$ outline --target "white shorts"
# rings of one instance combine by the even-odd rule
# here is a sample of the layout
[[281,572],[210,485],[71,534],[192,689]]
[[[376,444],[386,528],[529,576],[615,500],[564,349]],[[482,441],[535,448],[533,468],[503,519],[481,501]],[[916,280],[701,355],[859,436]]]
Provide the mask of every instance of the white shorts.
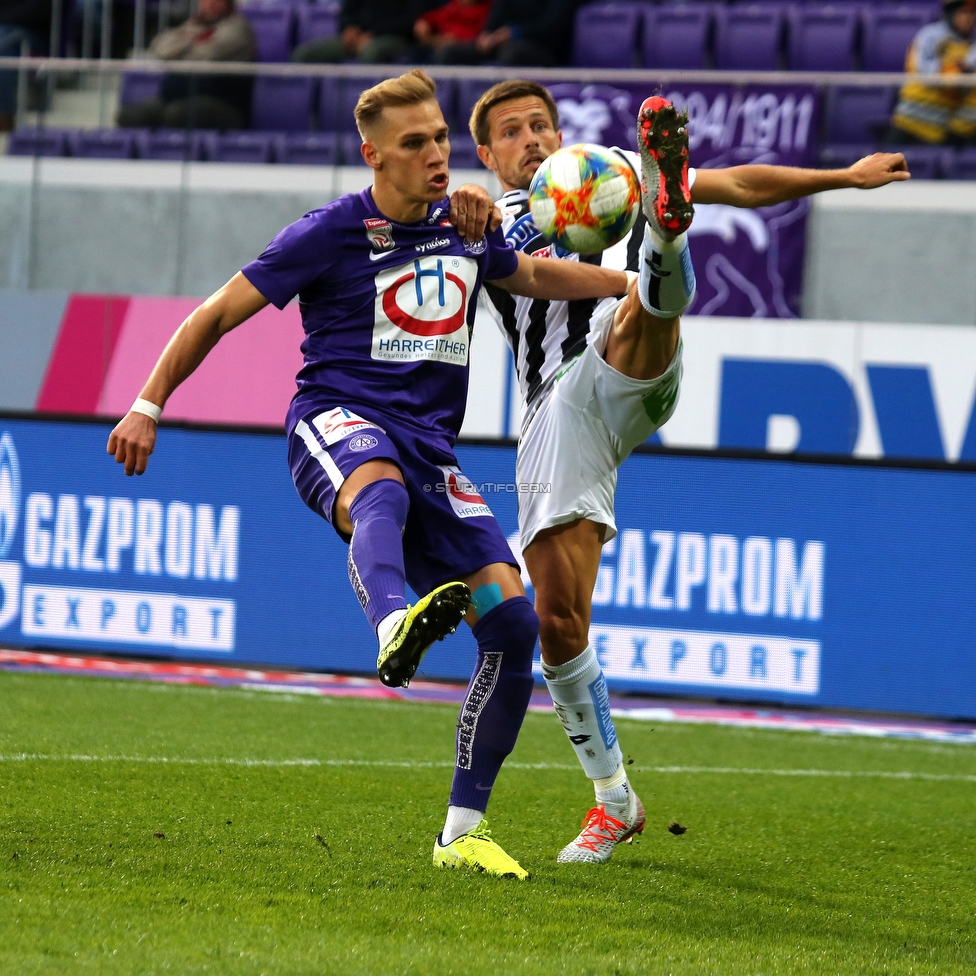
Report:
[[618,301],[599,310],[593,318],[587,348],[559,374],[523,430],[517,454],[517,482],[528,489],[519,491],[519,522],[521,547],[526,548],[540,531],[585,517],[604,526],[603,542],[615,537],[614,498],[618,468],[628,455],[669,419],[676,407],[682,371],[682,342],[664,375],[648,381],[629,378],[608,365],[603,356]]

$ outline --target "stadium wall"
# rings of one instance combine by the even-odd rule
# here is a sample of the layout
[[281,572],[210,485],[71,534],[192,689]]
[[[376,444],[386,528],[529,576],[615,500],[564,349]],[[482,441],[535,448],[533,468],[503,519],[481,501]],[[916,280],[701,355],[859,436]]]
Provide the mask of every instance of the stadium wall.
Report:
[[[976,614],[973,596],[976,469],[933,463],[906,466],[864,461],[640,452],[621,468],[616,506],[619,535],[606,546],[595,590],[591,639],[615,690],[968,718],[976,718],[976,663],[970,650]],[[163,428],[148,473],[129,480],[104,452],[109,423],[0,416],[0,644],[372,674],[376,644],[346,579],[345,548],[326,525],[301,504],[288,477],[285,439],[280,433]],[[517,540],[513,445],[461,444],[460,467],[494,511],[514,546]],[[465,680],[475,659],[474,641],[466,631],[434,647],[424,661],[424,676]]]
[[[844,456],[976,461],[976,327],[740,319],[687,316],[683,322],[685,374],[678,410],[654,442],[673,447],[837,454]],[[76,295],[59,292],[0,292],[0,409],[117,417],[128,409],[174,329],[195,305],[197,299]],[[167,419],[193,422],[281,426],[301,361],[299,346],[303,334],[297,304],[280,312],[269,306],[244,327],[230,333],[167,404]],[[511,356],[495,324],[480,311],[474,333],[465,436],[517,436],[521,409]]]
[[[263,249],[280,228],[316,206],[368,184],[369,172],[365,167],[315,167],[201,163],[0,157],[0,289],[58,289],[77,292],[195,296],[209,294]],[[914,181],[867,192],[850,190],[821,194],[811,200],[810,213],[762,214],[716,206],[699,209],[692,246],[697,258],[703,303],[697,312],[789,317],[795,312],[775,297],[773,285],[785,272],[778,255],[786,245],[773,232],[780,222],[806,223],[805,257],[798,258],[795,289],[802,292],[802,313],[805,318],[850,321],[976,324],[976,292],[966,275],[952,270],[971,267],[976,259],[976,186],[967,183]],[[478,182],[497,194],[498,184],[486,170],[457,170],[455,180]],[[803,233],[790,246],[803,253]]]

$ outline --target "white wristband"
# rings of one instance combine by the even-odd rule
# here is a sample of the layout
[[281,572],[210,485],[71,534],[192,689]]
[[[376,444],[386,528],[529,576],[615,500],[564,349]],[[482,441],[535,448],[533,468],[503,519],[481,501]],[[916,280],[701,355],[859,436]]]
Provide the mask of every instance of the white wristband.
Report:
[[136,412],[151,418],[154,422],[158,424],[161,418],[162,408],[152,402],[140,397],[136,399],[130,409],[130,412]]

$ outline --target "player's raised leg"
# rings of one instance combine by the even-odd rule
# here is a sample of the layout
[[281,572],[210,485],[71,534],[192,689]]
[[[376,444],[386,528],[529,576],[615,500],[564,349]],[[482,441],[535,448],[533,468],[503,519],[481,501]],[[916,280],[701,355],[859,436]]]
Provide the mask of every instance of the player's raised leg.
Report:
[[[594,387],[603,421],[623,449],[617,463],[667,419],[675,406],[680,378],[680,316],[694,300],[695,282],[685,233],[693,216],[688,180],[688,147],[685,117],[663,98],[651,97],[642,104],[638,122],[638,145],[642,159],[643,206],[646,222],[639,276],[614,314]],[[598,569],[605,526],[588,518],[540,531],[523,552],[536,588],[536,603],[541,619],[543,672],[557,711],[586,775],[594,782],[596,805],[587,813],[579,836],[559,853],[558,861],[604,862],[618,843],[629,840],[644,827],[644,810],[627,777],[610,712],[606,680],[588,636],[592,590]]]
[[506,563],[495,563],[463,579],[472,591],[471,605],[466,618],[478,643],[477,661],[459,715],[456,745],[456,762],[446,823],[434,846],[434,864],[443,867],[467,867],[497,875],[525,879],[529,874],[490,838],[484,818],[491,792],[504,760],[513,749],[533,690],[532,657],[539,630],[538,617],[526,595],[516,568]]
[[692,221],[693,211],[688,176],[688,148],[687,117],[664,98],[653,96],[644,101],[638,116],[637,142],[642,162],[642,207],[646,220],[638,281],[618,308],[608,339],[604,360],[624,376],[640,380],[654,379],[664,374],[675,357],[680,336],[679,317],[693,303],[696,285],[686,232]]

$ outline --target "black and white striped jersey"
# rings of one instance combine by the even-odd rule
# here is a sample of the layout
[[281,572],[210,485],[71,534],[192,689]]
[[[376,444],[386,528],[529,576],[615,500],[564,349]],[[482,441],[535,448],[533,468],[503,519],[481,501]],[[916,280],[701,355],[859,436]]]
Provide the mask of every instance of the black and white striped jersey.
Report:
[[[577,356],[585,348],[593,315],[603,303],[614,303],[616,299],[560,301],[549,301],[512,295],[487,282],[483,290],[482,305],[497,322],[513,352],[519,384],[525,407],[523,422],[527,421],[565,363]],[[580,255],[558,249],[543,238],[534,225],[529,208],[527,190],[510,190],[498,201],[503,217],[502,227],[507,240],[518,250],[539,257],[550,257],[598,264],[616,270],[638,271],[641,245],[644,233],[645,219],[641,213],[630,234],[614,246],[594,255]],[[635,153],[617,149],[636,170],[640,174],[640,157]]]

